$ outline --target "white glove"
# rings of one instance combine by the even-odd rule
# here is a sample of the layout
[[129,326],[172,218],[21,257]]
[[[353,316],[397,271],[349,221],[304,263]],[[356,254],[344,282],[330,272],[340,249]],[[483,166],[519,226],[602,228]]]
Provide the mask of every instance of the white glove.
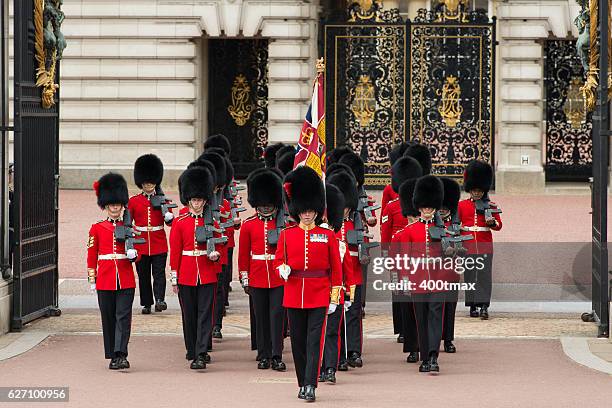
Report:
[[128,249],[126,253],[127,257],[130,261],[134,261],[136,260],[138,256],[138,252],[134,249]]
[[171,276],[170,281],[172,286],[176,286],[178,283],[177,276],[177,272],[175,271],[171,271]]
[[96,285],[95,283],[91,283],[90,286],[90,293],[92,293],[92,294],[96,293]]
[[345,312],[348,311],[351,306],[352,306],[352,302],[349,300],[345,300],[344,303],[344,308]]
[[336,310],[338,305],[331,303],[329,305],[327,314],[329,315],[334,313]]
[[233,219],[234,226],[235,225],[237,226],[241,224],[241,219],[237,217]]
[[277,268],[282,279],[283,278],[286,282],[291,272],[291,268],[286,264],[282,264]]
[[174,214],[171,212],[169,211],[165,213],[164,218],[165,222],[167,223],[171,222],[174,218]]
[[207,255],[210,260],[214,262],[216,262],[220,257],[220,253],[217,251],[212,251],[211,253]]
[[240,273],[240,281],[243,288],[248,287],[249,285],[249,281],[248,272],[244,271],[243,271],[241,272]]

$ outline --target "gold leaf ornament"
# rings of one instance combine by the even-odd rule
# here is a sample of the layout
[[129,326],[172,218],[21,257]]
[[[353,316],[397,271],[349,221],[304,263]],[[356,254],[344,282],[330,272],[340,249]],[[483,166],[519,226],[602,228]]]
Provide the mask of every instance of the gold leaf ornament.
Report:
[[442,96],[440,107],[439,105],[438,110],[445,124],[450,128],[455,128],[460,119],[463,112],[463,108],[460,104],[461,89],[456,77],[452,76],[447,77],[443,86],[442,89],[437,91],[437,95]]
[[[36,86],[42,88],[42,105],[44,109],[49,109],[55,105],[54,95],[59,87],[55,82],[57,58],[57,50],[55,47],[50,53],[50,64],[47,70],[47,51],[44,44],[44,14],[45,0],[34,0],[34,18],[35,40],[35,59],[37,63],[36,76]],[[59,8],[57,0],[54,4]]]
[[227,108],[229,113],[234,120],[237,126],[244,126],[248,121],[250,119],[253,108],[250,99],[250,95],[251,89],[246,77],[242,74],[238,74],[234,80],[231,92],[231,98],[232,102],[230,106]]

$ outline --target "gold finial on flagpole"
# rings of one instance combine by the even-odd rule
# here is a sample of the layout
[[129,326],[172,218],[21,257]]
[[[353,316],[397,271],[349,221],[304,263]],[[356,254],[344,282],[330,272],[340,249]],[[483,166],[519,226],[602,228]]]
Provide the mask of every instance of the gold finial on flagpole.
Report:
[[316,63],[317,73],[324,73],[325,71],[325,67],[324,58],[319,58]]

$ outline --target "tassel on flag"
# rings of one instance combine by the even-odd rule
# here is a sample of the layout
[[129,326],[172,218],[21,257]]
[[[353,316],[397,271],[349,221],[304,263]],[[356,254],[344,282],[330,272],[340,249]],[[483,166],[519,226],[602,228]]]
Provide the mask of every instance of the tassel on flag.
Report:
[[294,162],[294,169],[300,166],[308,166],[315,170],[324,182],[325,181],[326,159],[325,130],[325,99],[324,76],[324,64],[322,58],[317,61],[317,76],[314,83],[311,103],[305,117],[304,123],[298,141],[298,148]]

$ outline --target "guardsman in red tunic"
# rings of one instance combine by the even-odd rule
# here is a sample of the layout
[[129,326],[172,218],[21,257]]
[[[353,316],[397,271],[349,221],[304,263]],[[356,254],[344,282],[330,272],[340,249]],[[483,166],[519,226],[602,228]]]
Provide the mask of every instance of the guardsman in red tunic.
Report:
[[[395,234],[392,240],[394,244],[393,253],[410,256],[411,266],[408,270],[402,270],[402,276],[407,278],[413,286],[410,290],[417,322],[420,355],[422,363],[419,368],[420,372],[439,373],[438,352],[442,337],[443,321],[443,308],[445,297],[444,286],[440,290],[435,282],[440,281],[443,276],[441,243],[432,241],[431,228],[435,226],[435,213],[442,206],[443,192],[443,184],[436,176],[428,175],[422,177],[416,182],[413,199],[414,207],[418,209],[420,213],[419,219]],[[420,261],[416,265],[412,261]],[[434,287],[429,286],[433,281]]]
[[361,309],[363,290],[362,266],[359,260],[358,246],[350,242],[349,234],[354,233],[355,228],[354,217],[362,217],[357,211],[359,197],[356,180],[350,172],[336,172],[327,179],[328,183],[336,186],[343,194],[345,205],[342,225],[336,235],[342,242],[346,242],[348,246],[346,257],[349,267],[346,274],[345,281],[348,285],[348,295],[345,301],[345,318],[346,324],[342,334],[345,338],[343,354],[340,359],[339,369],[344,372],[347,364],[353,367],[363,367],[362,352],[362,316]]
[[248,189],[248,203],[257,210],[255,215],[245,220],[241,228],[239,238],[238,266],[241,283],[245,291],[252,299],[256,321],[256,341],[259,360],[257,369],[273,369],[277,371],[286,371],[286,366],[282,359],[285,309],[283,305],[284,282],[280,277],[274,266],[277,238],[276,233],[278,213],[282,206],[282,182],[277,173],[268,169],[257,169],[250,174],[247,181]]
[[[398,198],[398,192],[393,189],[391,184],[387,184],[383,190],[381,201],[381,224],[382,222],[382,217],[386,207],[389,202]],[[393,147],[389,153],[389,157],[391,168],[398,159],[402,157],[405,151],[409,145],[407,142],[401,142]]]
[[340,189],[334,184],[326,184],[326,200],[327,206],[325,224],[334,230],[339,248],[339,252],[342,264],[343,281],[344,283],[339,300],[339,307],[331,314],[327,316],[326,332],[324,344],[324,350],[319,378],[319,382],[328,382],[334,384],[336,383],[336,373],[338,366],[342,347],[340,346],[345,343],[345,336],[341,335],[345,312],[345,308],[350,307],[350,300],[346,293],[346,288],[352,283],[349,278],[353,268],[353,261],[348,252],[348,244],[339,237],[343,223],[345,208],[345,202],[344,195]]
[[[408,363],[417,363],[419,360],[419,347],[417,325],[414,306],[411,298],[404,293],[399,293],[396,298],[399,309],[399,319],[401,323],[400,333],[403,344],[403,352],[408,354],[406,361]],[[399,201],[401,205],[402,216],[406,218],[407,222],[406,226],[410,225],[418,220],[420,214],[413,204],[413,199],[415,186],[418,178],[412,178],[403,182],[399,188]],[[394,250],[396,248],[391,248],[390,251]],[[399,280],[399,275],[395,279]]]
[[323,348],[323,343],[326,330],[326,316],[335,312],[338,306],[342,281],[342,268],[337,240],[333,231],[316,225],[316,220],[323,215],[325,198],[324,186],[316,171],[303,165],[286,175],[284,185],[284,195],[291,217],[300,221],[298,225],[287,228],[281,232],[275,256],[275,265],[281,277],[286,280],[283,304],[287,309],[291,334],[292,351],[299,388],[298,398],[308,401],[314,401]]
[[462,235],[472,235],[474,239],[466,242],[465,246],[468,251],[468,256],[485,264],[481,271],[474,268],[465,269],[464,278],[465,282],[476,284],[476,289],[465,293],[465,305],[470,308],[470,317],[479,317],[486,321],[489,317],[488,308],[490,304],[492,284],[493,237],[491,231],[499,231],[503,227],[500,215],[501,211],[496,204],[490,201],[488,194],[493,181],[493,169],[487,162],[473,160],[466,168],[464,175],[464,190],[470,194],[469,198],[459,202],[458,209],[458,216],[461,222]]
[[[141,189],[141,193],[130,198],[128,205],[134,224],[134,228],[147,243],[135,246],[140,255],[140,259],[136,264],[139,281],[140,302],[143,307],[142,314],[151,314],[151,307],[155,300],[155,311],[160,312],[167,309],[167,305],[165,301],[166,279],[165,272],[168,248],[164,224],[170,226],[174,217],[171,208],[167,208],[168,205],[173,206],[170,201],[165,199],[160,185],[163,177],[163,165],[160,159],[154,154],[146,154],[136,160],[134,170],[134,182]],[[151,286],[151,277],[153,277],[153,286]],[[159,200],[163,197],[163,202]]]
[[[381,244],[384,252],[391,241],[393,235],[406,226],[408,222],[406,217],[402,213],[402,208],[399,197],[390,201],[382,212],[381,223]],[[411,157],[400,157],[393,165],[390,172],[392,180],[391,186],[393,193],[398,194],[400,186],[406,181],[410,179],[415,179],[423,175],[421,166],[417,160]],[[392,295],[392,312],[394,333],[398,335],[398,344],[404,341],[402,334],[403,321],[402,323],[401,301],[394,295]]]
[[127,359],[132,317],[132,307],[135,290],[135,280],[132,262],[136,261],[138,257],[137,251],[133,249],[126,250],[125,243],[117,240],[115,233],[115,228],[124,225],[121,217],[129,198],[126,182],[120,174],[108,173],[94,183],[98,206],[107,212],[106,220],[93,224],[89,231],[87,263],[88,273],[88,278],[92,291],[97,291],[98,301],[101,315],[105,354],[105,358],[111,360],[109,369],[128,369],[130,365]]
[[217,282],[218,262],[220,255],[217,249],[208,250],[207,241],[203,236],[205,208],[212,196],[214,181],[209,171],[203,167],[193,167],[185,171],[181,177],[181,193],[189,205],[189,212],[174,220],[170,236],[170,255],[171,281],[174,293],[178,293],[182,314],[184,339],[187,351],[187,359],[192,360],[190,369],[204,369],[209,358],[207,352],[213,326],[214,300]]
[[[461,193],[461,189],[458,183],[454,179],[447,177],[441,177],[444,188],[444,196],[441,209],[439,211],[442,220],[447,228],[451,226],[454,222],[458,222],[457,211]],[[444,318],[443,323],[443,343],[444,351],[448,353],[456,353],[456,348],[453,343],[454,339],[455,315],[458,298],[458,290],[449,290],[446,295],[443,314]],[[454,282],[459,282],[459,275],[455,274]]]

